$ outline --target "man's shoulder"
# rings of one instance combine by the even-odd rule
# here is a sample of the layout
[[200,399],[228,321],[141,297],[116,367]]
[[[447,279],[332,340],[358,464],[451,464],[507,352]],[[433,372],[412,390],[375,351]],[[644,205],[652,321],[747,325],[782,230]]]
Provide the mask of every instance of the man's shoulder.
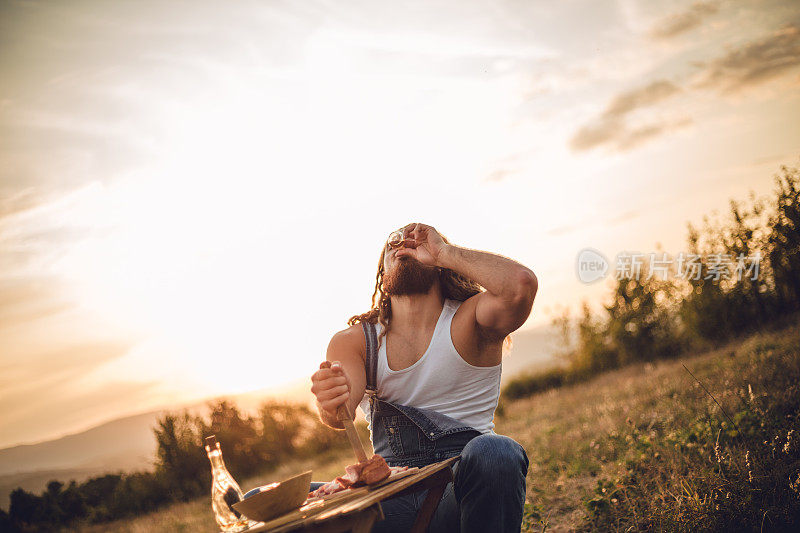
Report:
[[360,322],[349,326],[339,331],[334,334],[334,338],[338,338],[350,340],[364,340],[364,332],[362,324]]
[[357,323],[335,333],[332,337],[330,343],[330,347],[339,350],[356,351],[364,360],[366,349],[366,343],[361,323]]

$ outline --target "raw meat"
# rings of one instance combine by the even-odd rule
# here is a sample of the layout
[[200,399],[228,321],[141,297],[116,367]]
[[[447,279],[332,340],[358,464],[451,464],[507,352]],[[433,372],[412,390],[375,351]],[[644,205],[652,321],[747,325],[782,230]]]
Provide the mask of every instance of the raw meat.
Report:
[[389,467],[381,456],[375,454],[365,462],[348,465],[345,469],[345,474],[323,485],[316,490],[309,493],[308,498],[323,497],[353,487],[375,484],[388,478],[392,473],[401,472],[409,467]]

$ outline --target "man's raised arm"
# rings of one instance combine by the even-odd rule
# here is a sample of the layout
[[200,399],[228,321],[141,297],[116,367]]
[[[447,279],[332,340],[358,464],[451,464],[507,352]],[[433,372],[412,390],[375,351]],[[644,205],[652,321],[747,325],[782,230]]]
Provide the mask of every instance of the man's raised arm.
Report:
[[435,228],[422,224],[415,224],[405,227],[406,245],[411,249],[401,249],[396,252],[397,256],[408,254],[413,256],[423,263],[452,270],[482,285],[487,291],[476,296],[475,320],[484,332],[489,332],[491,336],[501,339],[521,326],[529,316],[538,287],[538,281],[533,271],[517,262],[503,256],[487,252],[465,248],[445,243]]

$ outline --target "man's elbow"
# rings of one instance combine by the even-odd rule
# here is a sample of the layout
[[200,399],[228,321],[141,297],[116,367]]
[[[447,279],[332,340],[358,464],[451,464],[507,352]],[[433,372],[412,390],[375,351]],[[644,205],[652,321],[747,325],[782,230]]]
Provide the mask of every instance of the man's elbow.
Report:
[[538,279],[531,269],[523,268],[517,274],[514,284],[514,288],[512,300],[515,304],[529,309],[532,305],[538,290]]

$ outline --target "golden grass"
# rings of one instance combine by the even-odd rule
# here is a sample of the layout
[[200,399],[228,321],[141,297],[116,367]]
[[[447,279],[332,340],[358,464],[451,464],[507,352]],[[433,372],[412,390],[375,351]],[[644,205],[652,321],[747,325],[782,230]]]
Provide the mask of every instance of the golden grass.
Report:
[[[524,531],[573,531],[577,529],[617,529],[615,524],[587,523],[587,501],[594,496],[599,480],[617,479],[624,476],[632,463],[653,459],[643,450],[667,449],[667,441],[710,413],[714,414],[717,425],[728,426],[727,420],[714,403],[682,366],[686,365],[723,404],[734,405],[739,399],[735,393],[750,385],[767,400],[771,385],[755,366],[753,351],[761,346],[775,346],[792,352],[797,361],[798,329],[796,324],[784,330],[752,336],[745,341],[735,341],[711,352],[684,358],[631,366],[601,375],[589,382],[553,390],[507,404],[504,416],[498,423],[496,430],[517,439],[526,449],[530,462]],[[679,452],[671,452],[668,462],[657,474],[666,476],[665,486],[678,482],[680,463],[686,462]],[[694,444],[698,447],[714,445],[714,441]],[[644,498],[660,496],[644,494]]]

